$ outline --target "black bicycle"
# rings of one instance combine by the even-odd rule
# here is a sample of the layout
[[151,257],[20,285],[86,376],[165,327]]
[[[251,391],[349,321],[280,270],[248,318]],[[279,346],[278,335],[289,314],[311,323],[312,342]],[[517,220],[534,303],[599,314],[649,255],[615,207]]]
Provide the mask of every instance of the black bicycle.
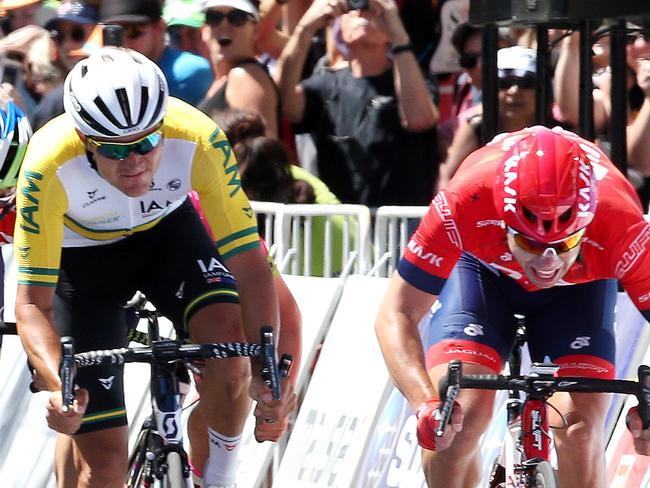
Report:
[[151,367],[151,383],[152,413],[143,423],[133,450],[129,457],[128,469],[125,484],[125,488],[193,488],[187,455],[183,447],[181,419],[181,403],[180,380],[187,381],[183,366],[188,362],[197,360],[248,357],[260,358],[263,365],[261,374],[265,382],[270,388],[274,399],[280,399],[280,378],[288,373],[292,358],[286,355],[281,358],[281,369],[276,360],[276,353],[274,332],[271,327],[262,327],[260,344],[235,342],[200,344],[184,344],[177,340],[160,338],[157,311],[145,309],[143,300],[134,308],[138,318],[147,320],[148,333],[136,332],[128,337],[138,342],[147,342],[149,346],[92,351],[74,354],[74,342],[69,338],[62,338],[61,382],[64,409],[70,408],[74,398],[73,385],[75,368],[106,364],[121,364],[133,362],[149,363]]
[[507,431],[501,454],[494,463],[488,486],[492,488],[553,488],[558,486],[555,470],[549,461],[550,447],[549,423],[546,412],[547,400],[554,392],[610,393],[633,395],[639,400],[639,411],[645,429],[650,425],[650,367],[641,364],[638,369],[638,381],[616,379],[612,380],[580,377],[558,377],[554,375],[560,367],[551,363],[533,363],[528,374],[520,375],[521,355],[525,334],[520,328],[513,357],[508,362],[511,372],[507,375],[462,375],[462,361],[454,360],[449,363],[447,377],[441,380],[439,390],[442,402],[440,423],[436,435],[441,438],[450,419],[452,407],[461,388],[472,389],[505,390],[509,391]]

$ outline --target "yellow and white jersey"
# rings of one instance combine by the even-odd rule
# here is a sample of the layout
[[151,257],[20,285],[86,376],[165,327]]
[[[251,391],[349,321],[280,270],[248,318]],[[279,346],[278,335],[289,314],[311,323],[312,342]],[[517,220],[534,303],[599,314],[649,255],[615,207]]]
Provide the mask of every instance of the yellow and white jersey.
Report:
[[[197,191],[205,215],[215,237],[217,248],[224,259],[244,250],[259,246],[256,222],[248,200],[242,190],[234,154],[221,129],[207,116],[195,108],[177,99],[170,98],[162,127],[163,136],[162,159],[149,191],[141,197],[129,197],[108,183],[90,166],[84,145],[75,130],[72,119],[65,114],[55,118],[34,134],[29,144],[17,187],[17,218],[14,241],[19,262],[19,283],[52,286],[56,285],[62,247],[76,247],[106,244],[152,227],[183,202],[191,190]],[[169,235],[169,239],[191,239],[193,236]]]

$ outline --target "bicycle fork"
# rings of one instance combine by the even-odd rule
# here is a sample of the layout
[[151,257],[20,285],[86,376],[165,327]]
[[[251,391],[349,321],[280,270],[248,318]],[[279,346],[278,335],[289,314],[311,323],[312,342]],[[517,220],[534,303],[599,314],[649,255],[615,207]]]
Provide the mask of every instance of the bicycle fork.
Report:
[[539,462],[549,460],[550,446],[549,428],[545,400],[538,398],[528,398],[523,405],[520,416],[509,421],[508,428],[504,444],[504,454],[503,465],[505,488],[524,488],[529,487],[534,476],[535,467]]

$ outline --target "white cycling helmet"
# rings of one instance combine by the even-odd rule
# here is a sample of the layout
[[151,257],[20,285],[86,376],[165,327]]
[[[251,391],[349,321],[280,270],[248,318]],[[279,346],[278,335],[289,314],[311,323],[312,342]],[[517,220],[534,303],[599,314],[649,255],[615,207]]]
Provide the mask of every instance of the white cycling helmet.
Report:
[[65,79],[64,86],[64,109],[72,117],[78,129],[86,136],[106,138],[116,138],[148,131],[157,125],[163,118],[166,110],[168,91],[167,83],[164,74],[155,63],[143,55],[133,50],[113,47],[105,47],[96,51],[87,58],[78,62]]

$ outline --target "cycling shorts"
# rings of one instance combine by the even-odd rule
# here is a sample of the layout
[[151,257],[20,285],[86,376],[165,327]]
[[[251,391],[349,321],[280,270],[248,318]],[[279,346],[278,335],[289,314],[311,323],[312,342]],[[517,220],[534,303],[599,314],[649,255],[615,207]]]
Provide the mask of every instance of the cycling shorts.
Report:
[[558,375],[615,378],[615,365],[614,311],[617,293],[616,280],[601,280],[580,284],[554,287],[537,291],[527,291],[510,278],[497,272],[466,252],[460,258],[443,288],[429,320],[427,348],[427,368],[447,363],[453,359],[484,365],[498,374],[513,349],[518,322],[514,314],[525,316],[527,342],[532,362],[549,360],[561,366]]
[[[54,321],[60,334],[74,337],[76,352],[100,349],[127,347],[127,329],[132,315],[122,307],[138,291],[142,291],[160,313],[172,321],[179,337],[187,337],[187,323],[194,313],[207,305],[215,303],[238,303],[235,279],[222,263],[221,258],[192,205],[187,201],[150,229],[137,233],[114,243],[89,247],[63,248],[60,271],[54,302]],[[123,365],[106,365],[79,369],[76,376],[76,384],[89,390],[90,401],[79,433],[90,432],[127,424],[123,387]]]

